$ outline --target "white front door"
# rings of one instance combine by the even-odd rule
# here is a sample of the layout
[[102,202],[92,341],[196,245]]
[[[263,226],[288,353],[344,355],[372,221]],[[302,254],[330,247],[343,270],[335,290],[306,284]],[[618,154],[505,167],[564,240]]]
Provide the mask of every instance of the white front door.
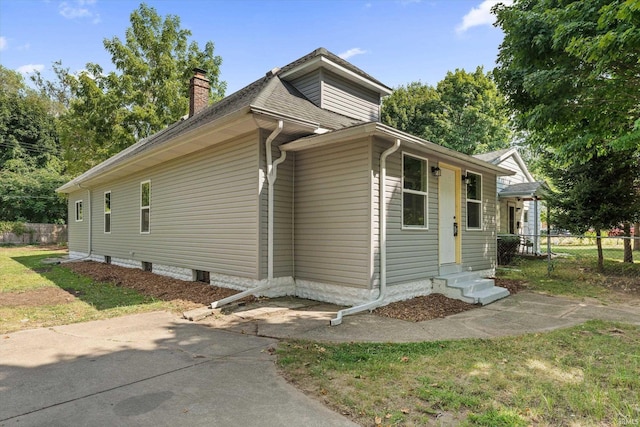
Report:
[[457,235],[460,229],[459,220],[456,216],[456,174],[455,170],[442,167],[439,179],[439,256],[440,264],[450,264],[456,262],[456,245]]

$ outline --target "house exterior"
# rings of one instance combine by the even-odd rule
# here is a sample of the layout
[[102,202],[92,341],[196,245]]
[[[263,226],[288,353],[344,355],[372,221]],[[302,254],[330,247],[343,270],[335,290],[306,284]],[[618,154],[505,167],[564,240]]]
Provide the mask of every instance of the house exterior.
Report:
[[[185,280],[197,280],[240,290],[259,290],[265,296],[291,295],[351,306],[377,299],[382,304],[439,291],[473,302],[488,303],[509,293],[481,278],[493,275],[496,264],[496,177],[513,173],[493,164],[437,145],[379,123],[380,98],[391,93],[389,88],[350,63],[321,48],[279,69],[270,70],[265,76],[212,106],[198,107],[197,95],[189,117],[130,147],[57,189],[68,195],[70,258],[84,258],[147,270]],[[207,85],[203,74],[196,74],[192,80],[194,91]]]
[[542,206],[540,202],[543,198],[545,189],[549,189],[545,183],[536,181],[530,173],[525,163],[516,148],[508,148],[487,153],[474,155],[474,157],[515,172],[515,175],[498,177],[497,185],[498,199],[498,208],[496,214],[499,234],[517,234],[530,242],[530,247],[523,246],[523,250],[536,254],[540,254],[540,238]]

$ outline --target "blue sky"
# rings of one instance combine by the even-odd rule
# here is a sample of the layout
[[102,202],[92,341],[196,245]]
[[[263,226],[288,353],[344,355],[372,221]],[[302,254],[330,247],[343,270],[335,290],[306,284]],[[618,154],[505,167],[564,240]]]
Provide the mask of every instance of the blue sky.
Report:
[[[212,0],[147,0],[147,4],[155,8],[160,15],[174,14],[180,16],[182,27],[191,30],[193,39],[203,46],[209,39],[215,43],[215,53],[222,57],[221,79],[227,81],[227,95],[252,82],[274,67],[281,67],[319,47],[324,47],[348,60],[390,87],[395,87],[414,81],[435,84],[443,78],[447,71],[462,68],[471,71],[481,64],[487,71],[494,67],[499,45],[503,36],[501,30],[491,26],[494,20],[488,11],[497,0]],[[116,36],[122,38],[129,23],[129,14],[139,6],[140,1],[115,0],[0,0],[0,63],[5,67],[21,71],[26,75],[33,69],[41,70],[45,77],[51,77],[51,64],[58,60],[73,71],[82,70],[87,62],[99,63],[106,70],[112,70],[110,58],[104,49],[102,40]]]

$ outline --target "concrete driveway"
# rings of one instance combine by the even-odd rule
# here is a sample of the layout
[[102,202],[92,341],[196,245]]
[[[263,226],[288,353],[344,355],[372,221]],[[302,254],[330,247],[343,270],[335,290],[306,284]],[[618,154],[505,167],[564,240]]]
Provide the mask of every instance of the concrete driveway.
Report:
[[298,391],[277,375],[272,353],[277,340],[224,331],[178,319],[176,315],[162,312],[156,312],[100,321],[12,333],[0,337],[0,426],[100,426],[104,425],[149,426],[284,426],[354,426],[351,422]]

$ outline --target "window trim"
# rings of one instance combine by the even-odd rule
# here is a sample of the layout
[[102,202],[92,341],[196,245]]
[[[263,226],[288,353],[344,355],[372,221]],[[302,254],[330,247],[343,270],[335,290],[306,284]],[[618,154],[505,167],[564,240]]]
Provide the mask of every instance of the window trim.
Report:
[[[75,222],[82,222],[84,217],[83,212],[84,212],[83,205],[83,201],[82,199],[80,200],[76,200],[75,203]],[[78,208],[80,205],[80,211]]]
[[[420,231],[425,231],[429,230],[429,172],[429,159],[424,157],[403,151],[402,153],[401,170],[401,187],[402,191],[401,204],[401,230]],[[411,157],[425,162],[425,167],[424,172],[426,180],[425,186],[426,191],[423,192],[415,190],[405,189],[404,183],[405,179],[404,165],[405,161],[405,157]],[[405,193],[421,195],[425,197],[425,202],[424,211],[425,222],[423,226],[415,225],[405,225],[404,220],[404,195]]]
[[[479,177],[480,187],[479,195],[480,199],[470,199],[468,196],[468,192],[465,187],[466,211],[466,231],[484,231],[483,222],[483,199],[482,201],[483,193],[483,176],[481,173],[469,170],[466,170],[465,175],[466,173],[467,177],[470,173]],[[480,206],[479,211],[479,227],[469,227],[469,203],[477,204]]]
[[[140,234],[150,234],[151,216],[150,212],[151,196],[151,180],[140,181],[140,191],[139,195],[140,207],[140,211],[139,226]],[[148,205],[143,205],[143,188],[144,184],[148,184],[149,188],[149,196]],[[149,220],[148,221],[147,230],[143,232],[142,224],[143,218],[143,211],[147,209],[149,213],[148,216]]]
[[[111,216],[112,211],[111,202],[112,202],[111,197],[111,190],[107,191],[105,191],[104,194],[103,203],[104,215],[103,220],[104,218],[103,230],[105,234],[111,234],[112,222],[111,223],[112,214]],[[107,220],[106,222],[107,214],[109,217],[109,229],[107,232]],[[109,209],[107,212],[107,193],[109,196]]]

